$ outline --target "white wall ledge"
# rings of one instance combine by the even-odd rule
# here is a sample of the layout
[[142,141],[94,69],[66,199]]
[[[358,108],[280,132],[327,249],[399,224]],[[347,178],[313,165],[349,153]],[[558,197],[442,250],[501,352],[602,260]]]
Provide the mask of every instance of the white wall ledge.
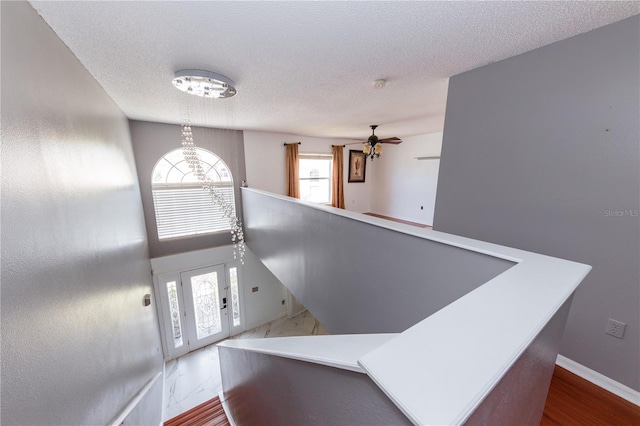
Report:
[[394,403],[416,424],[461,424],[466,421],[570,297],[591,268],[587,265],[435,231],[417,228],[361,214],[298,200],[244,187],[242,191],[251,191],[282,200],[424,239],[514,262],[513,266],[452,303],[360,357],[357,362]]
[[361,357],[399,335],[390,333],[385,334],[337,335],[308,336],[294,337],[281,337],[262,339],[232,339],[219,343],[218,346],[239,349],[304,361],[357,372],[364,373],[358,362]]
[[[289,202],[303,205],[318,210],[329,212],[333,214],[361,222],[371,224],[383,228],[460,248],[495,257],[517,263],[523,259],[523,256],[535,254],[520,250],[451,234],[447,234],[430,229],[420,228],[367,215],[316,203],[304,201],[297,199],[252,188],[242,188],[242,191],[248,191],[253,192]],[[536,256],[545,256],[536,254]]]

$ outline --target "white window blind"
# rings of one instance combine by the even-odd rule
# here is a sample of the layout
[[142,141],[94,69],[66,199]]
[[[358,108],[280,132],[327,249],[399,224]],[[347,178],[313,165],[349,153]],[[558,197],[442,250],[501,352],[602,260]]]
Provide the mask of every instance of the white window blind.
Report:
[[[230,229],[229,219],[223,216],[223,210],[212,202],[209,192],[204,190],[186,163],[182,154],[182,150],[178,149],[167,154],[155,165],[152,176],[152,190],[158,235],[159,240],[172,239],[218,232]],[[233,206],[235,216],[235,201],[231,174],[224,162],[211,152],[198,148],[197,151],[206,174],[215,184],[216,190],[223,195],[225,200]]]

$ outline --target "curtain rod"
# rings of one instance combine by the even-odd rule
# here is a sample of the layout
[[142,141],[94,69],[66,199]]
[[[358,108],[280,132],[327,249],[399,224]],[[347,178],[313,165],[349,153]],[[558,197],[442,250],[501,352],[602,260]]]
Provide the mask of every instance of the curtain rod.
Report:
[[286,146],[290,144],[299,144],[300,146],[301,142],[293,142],[291,143],[284,143],[284,146]]
[[332,145],[332,147],[343,147],[344,149],[345,145]]

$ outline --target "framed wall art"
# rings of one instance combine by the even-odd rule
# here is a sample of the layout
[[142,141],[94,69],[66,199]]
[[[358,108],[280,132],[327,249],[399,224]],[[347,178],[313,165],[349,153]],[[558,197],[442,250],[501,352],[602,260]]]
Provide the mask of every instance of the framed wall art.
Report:
[[366,158],[365,154],[359,150],[349,150],[349,164],[348,179],[348,183],[352,183],[365,182]]

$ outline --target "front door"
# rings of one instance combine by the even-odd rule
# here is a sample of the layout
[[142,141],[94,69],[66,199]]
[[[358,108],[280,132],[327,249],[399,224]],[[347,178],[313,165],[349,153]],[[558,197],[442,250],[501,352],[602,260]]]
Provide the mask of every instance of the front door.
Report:
[[[238,332],[241,326],[240,317],[240,303],[237,266],[228,267],[228,278],[225,274],[225,265],[217,265],[198,269],[159,275],[157,282],[157,292],[160,296],[161,313],[164,331],[166,352],[166,359],[174,358],[228,337],[231,330]],[[232,310],[232,325],[229,316]]]
[[227,298],[224,269],[223,265],[209,267],[180,273],[186,314],[187,342],[191,350],[205,346],[225,338],[229,336],[229,328],[227,310]]

